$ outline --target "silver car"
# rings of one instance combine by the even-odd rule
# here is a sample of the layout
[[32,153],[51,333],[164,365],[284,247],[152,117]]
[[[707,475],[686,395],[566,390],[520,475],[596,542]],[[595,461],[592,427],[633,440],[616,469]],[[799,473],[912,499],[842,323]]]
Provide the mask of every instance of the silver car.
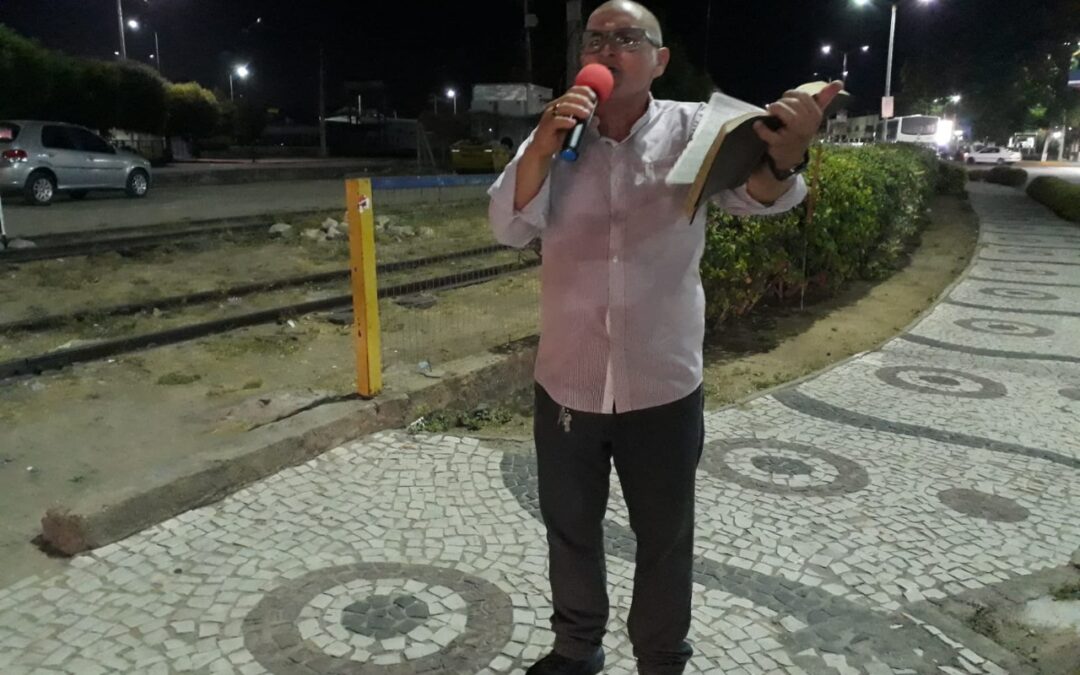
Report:
[[91,190],[124,190],[131,197],[145,197],[151,185],[151,170],[149,161],[131,152],[116,149],[98,135],[83,127],[62,123],[14,120],[0,122],[0,192],[22,192],[30,204],[45,206],[51,204],[58,192],[64,192],[76,199],[81,199]]

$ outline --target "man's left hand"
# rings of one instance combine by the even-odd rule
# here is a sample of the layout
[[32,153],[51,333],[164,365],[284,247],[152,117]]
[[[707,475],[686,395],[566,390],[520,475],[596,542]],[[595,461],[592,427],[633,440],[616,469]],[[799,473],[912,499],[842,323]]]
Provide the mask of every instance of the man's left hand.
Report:
[[754,128],[759,137],[768,145],[768,152],[778,170],[789,170],[801,164],[822,122],[823,112],[843,88],[843,81],[833,81],[815,97],[807,93],[793,90],[786,92],[782,99],[767,106],[767,111],[782,122],[783,126],[776,131],[771,130],[762,121],[755,123]]

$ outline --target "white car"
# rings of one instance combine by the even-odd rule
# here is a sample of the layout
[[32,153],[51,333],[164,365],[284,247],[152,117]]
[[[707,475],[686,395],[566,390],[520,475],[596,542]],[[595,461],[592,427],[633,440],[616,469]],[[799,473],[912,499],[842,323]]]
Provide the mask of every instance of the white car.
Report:
[[989,146],[967,153],[966,160],[968,164],[975,164],[979,163],[992,164],[1011,164],[1017,162],[1022,161],[1022,155],[1020,152],[996,146]]

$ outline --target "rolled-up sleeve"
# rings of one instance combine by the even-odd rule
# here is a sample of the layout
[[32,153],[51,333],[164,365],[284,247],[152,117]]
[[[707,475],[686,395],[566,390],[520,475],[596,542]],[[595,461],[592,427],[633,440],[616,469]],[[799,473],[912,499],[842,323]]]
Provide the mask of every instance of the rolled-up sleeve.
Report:
[[547,225],[550,202],[550,175],[544,182],[540,191],[532,201],[519,211],[514,208],[514,201],[518,165],[524,152],[532,140],[532,135],[522,144],[515,157],[505,168],[503,172],[488,191],[490,197],[489,220],[495,239],[502,244],[518,248],[523,248],[540,236]]
[[802,176],[798,176],[790,189],[786,192],[771,205],[765,205],[757,201],[749,193],[745,184],[732,190],[724,190],[713,197],[712,201],[729,214],[737,216],[770,215],[785,213],[800,204],[807,195],[807,187]]

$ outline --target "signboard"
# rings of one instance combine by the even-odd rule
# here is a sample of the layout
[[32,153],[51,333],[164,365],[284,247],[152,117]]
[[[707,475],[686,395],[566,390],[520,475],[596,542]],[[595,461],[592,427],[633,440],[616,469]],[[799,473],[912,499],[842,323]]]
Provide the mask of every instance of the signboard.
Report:
[[894,115],[894,104],[895,98],[891,96],[882,98],[881,117],[884,119],[891,119]]

